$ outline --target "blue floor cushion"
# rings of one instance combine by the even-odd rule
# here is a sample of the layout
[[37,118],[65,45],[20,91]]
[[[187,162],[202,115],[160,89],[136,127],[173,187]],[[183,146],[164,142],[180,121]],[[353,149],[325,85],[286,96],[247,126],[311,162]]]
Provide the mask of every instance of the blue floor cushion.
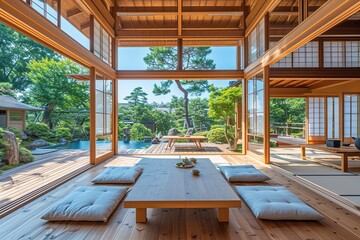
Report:
[[120,186],[82,186],[73,190],[71,193],[61,200],[55,203],[42,218],[49,221],[99,221],[106,222],[111,214],[120,202],[127,192],[128,188]]
[[135,182],[138,176],[142,173],[143,169],[143,168],[136,166],[132,167],[108,167],[104,170],[96,177],[91,181],[95,183],[106,184],[131,184]]
[[324,217],[315,210],[303,202],[296,196],[284,187],[280,186],[236,186],[236,189],[257,218],[261,219],[272,220],[319,220]]
[[225,177],[229,182],[261,182],[266,181],[271,179],[253,166],[251,165],[237,165],[235,166],[220,166],[219,168]]

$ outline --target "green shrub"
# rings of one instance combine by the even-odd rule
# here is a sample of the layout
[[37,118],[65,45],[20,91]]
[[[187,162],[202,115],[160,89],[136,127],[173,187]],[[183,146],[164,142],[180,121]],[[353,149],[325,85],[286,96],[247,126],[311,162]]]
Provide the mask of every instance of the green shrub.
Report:
[[225,125],[214,124],[216,125],[211,125],[210,128],[212,130],[220,128],[222,128],[223,130],[224,126]]
[[209,132],[210,131],[203,131],[201,132],[197,132],[192,135],[197,136],[202,136],[207,137],[207,136]]
[[146,128],[143,124],[139,123],[135,123],[131,128],[130,133],[132,141],[133,140],[143,140],[144,138],[144,136],[152,136],[152,133],[150,129]]
[[21,140],[23,135],[23,131],[21,129],[14,127],[7,127],[5,128],[4,129],[4,130],[14,133],[14,134],[16,137],[17,138],[20,140]]
[[19,147],[19,162],[22,163],[32,162],[34,159],[34,157],[29,150],[23,147]]
[[35,138],[40,138],[46,140],[47,140],[50,138],[51,134],[49,126],[44,123],[29,123],[26,130],[27,134]]
[[71,141],[72,139],[71,129],[63,127],[58,127],[60,128],[55,128],[55,137],[58,141],[59,140],[63,138],[67,140],[67,141]]
[[224,129],[222,128],[215,128],[217,129],[213,129],[208,132],[207,137],[209,142],[218,142],[227,143],[224,132]]
[[5,147],[7,146],[7,142],[4,139],[4,133],[2,128],[0,128],[0,163],[3,159],[4,160],[6,153]]

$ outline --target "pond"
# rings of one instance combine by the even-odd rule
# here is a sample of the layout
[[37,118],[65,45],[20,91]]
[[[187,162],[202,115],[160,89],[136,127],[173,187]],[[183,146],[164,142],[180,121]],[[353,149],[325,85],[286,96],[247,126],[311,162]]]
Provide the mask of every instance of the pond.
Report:
[[[61,145],[57,145],[49,147],[45,147],[47,148],[54,149],[78,149],[89,150],[90,148],[90,141],[75,141],[77,142],[73,142]],[[139,140],[135,141],[131,141],[128,143],[121,141],[118,142],[119,149],[141,149],[149,147],[151,143],[149,142],[145,142],[142,140]],[[97,147],[101,149],[108,148],[110,143],[110,141],[106,141],[102,140],[103,141],[97,141]]]

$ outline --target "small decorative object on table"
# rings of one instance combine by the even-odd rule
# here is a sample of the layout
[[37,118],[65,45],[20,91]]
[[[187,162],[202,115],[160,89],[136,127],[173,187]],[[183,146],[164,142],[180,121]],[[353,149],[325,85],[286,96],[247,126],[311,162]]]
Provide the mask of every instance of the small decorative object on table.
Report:
[[350,146],[352,144],[349,142],[342,142],[342,146]]
[[339,148],[341,143],[341,141],[336,139],[327,139],[326,142],[326,146],[329,147]]
[[[182,158],[181,162],[176,163],[176,167],[181,168],[190,168],[194,167],[194,163],[186,157],[183,160]],[[181,159],[181,157],[179,158]]]
[[195,164],[196,164],[197,160],[196,158],[190,158],[190,161]]
[[190,172],[195,176],[199,176],[200,175],[200,171],[198,169],[194,169]]

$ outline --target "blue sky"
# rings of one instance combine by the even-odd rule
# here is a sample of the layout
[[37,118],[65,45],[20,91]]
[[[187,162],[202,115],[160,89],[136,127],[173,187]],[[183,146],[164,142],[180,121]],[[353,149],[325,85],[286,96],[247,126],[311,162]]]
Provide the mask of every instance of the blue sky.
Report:
[[[181,96],[183,95],[178,89],[175,84],[172,85],[170,94],[159,96],[155,96],[152,92],[153,87],[155,83],[159,83],[161,81],[138,80],[140,81],[128,80],[120,80],[119,83],[119,102],[125,102],[124,97],[128,95],[135,88],[139,86],[143,88],[144,92],[148,93],[148,102],[169,102],[172,95]],[[118,70],[146,70],[146,65],[143,59],[150,50],[147,48],[133,48],[126,47],[122,48],[119,48],[118,55],[119,56],[118,63]],[[231,70],[236,69],[236,54],[235,47],[212,47],[212,52],[209,56],[209,58],[213,59],[216,65],[216,69],[225,70]],[[225,87],[229,85],[229,80],[212,80],[208,82],[218,87]],[[208,93],[207,93],[200,96],[204,98],[208,97]]]

